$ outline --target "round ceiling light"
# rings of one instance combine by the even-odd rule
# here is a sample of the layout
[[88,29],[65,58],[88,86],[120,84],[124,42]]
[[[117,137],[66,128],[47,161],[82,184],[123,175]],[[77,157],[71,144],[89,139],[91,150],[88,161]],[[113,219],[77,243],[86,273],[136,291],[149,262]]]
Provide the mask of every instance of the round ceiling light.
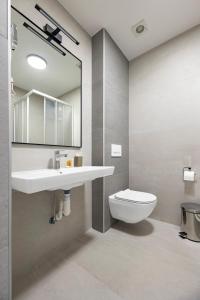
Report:
[[139,35],[141,33],[145,30],[145,26],[141,24],[136,27],[136,31]]
[[46,69],[47,65],[47,63],[45,59],[37,55],[33,54],[27,56],[27,61],[30,66],[34,68],[39,70],[43,70]]

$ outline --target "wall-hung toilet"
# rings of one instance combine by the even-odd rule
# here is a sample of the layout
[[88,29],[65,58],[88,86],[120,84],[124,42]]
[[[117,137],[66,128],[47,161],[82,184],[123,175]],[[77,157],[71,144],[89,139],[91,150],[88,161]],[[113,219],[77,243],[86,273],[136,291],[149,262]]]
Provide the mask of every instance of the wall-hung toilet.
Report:
[[151,214],[157,203],[157,198],[155,195],[147,193],[126,189],[128,190],[121,191],[117,193],[110,196],[109,195],[109,200],[110,210],[112,217],[118,220],[121,220],[127,223],[136,223],[141,221],[145,219]]

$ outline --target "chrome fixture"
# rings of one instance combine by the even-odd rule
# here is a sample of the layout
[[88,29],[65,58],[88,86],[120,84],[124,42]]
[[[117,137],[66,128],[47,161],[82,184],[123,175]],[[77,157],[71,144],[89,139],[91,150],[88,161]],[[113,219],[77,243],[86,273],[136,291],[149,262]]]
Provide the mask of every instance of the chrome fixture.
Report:
[[62,152],[58,150],[56,151],[55,152],[55,159],[54,168],[56,169],[60,169],[60,160],[62,157],[66,157],[69,155],[66,153]]
[[190,202],[186,202],[181,204],[181,232],[179,232],[179,236],[182,238],[185,238],[195,242],[200,242],[200,204],[198,203]]

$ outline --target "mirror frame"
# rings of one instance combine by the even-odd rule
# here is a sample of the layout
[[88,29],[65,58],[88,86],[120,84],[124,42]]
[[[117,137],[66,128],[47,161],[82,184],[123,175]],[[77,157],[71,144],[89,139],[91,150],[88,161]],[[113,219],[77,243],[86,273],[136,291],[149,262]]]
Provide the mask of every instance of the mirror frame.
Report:
[[[82,97],[83,93],[82,80],[82,60],[75,55],[69,50],[66,47],[65,50],[80,62],[80,84],[81,82],[80,91],[80,146],[66,145],[48,144],[29,143],[15,142],[12,141],[12,144],[15,145],[27,145],[48,147],[71,148],[78,149],[82,148],[82,127],[83,129],[82,122],[83,119],[82,116],[83,111],[82,106]],[[12,5],[11,4],[11,8],[21,15],[23,17],[32,24],[36,25],[35,24],[32,20],[25,15],[15,7]],[[12,70],[12,62],[10,65],[10,73]],[[12,55],[11,42],[10,44],[10,52]]]

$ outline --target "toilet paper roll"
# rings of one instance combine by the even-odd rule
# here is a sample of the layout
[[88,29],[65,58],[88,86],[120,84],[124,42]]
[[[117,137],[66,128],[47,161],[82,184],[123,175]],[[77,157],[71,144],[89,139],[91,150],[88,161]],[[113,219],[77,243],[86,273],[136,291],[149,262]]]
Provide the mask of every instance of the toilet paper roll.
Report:
[[191,181],[191,182],[195,181],[195,173],[196,172],[192,171],[185,170],[184,173],[184,181]]

